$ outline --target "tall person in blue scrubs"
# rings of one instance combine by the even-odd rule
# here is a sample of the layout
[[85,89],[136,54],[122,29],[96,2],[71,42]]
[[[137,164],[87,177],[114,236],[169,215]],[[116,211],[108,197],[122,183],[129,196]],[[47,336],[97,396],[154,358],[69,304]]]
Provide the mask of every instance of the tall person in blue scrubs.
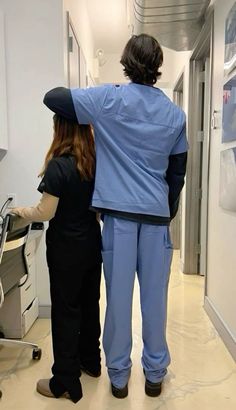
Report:
[[125,74],[131,81],[128,85],[107,85],[85,89],[77,89],[55,88],[46,94],[44,102],[51,110],[70,119],[77,119],[80,124],[92,124],[95,132],[96,156],[96,168],[95,185],[91,207],[104,215],[104,226],[102,235],[103,257],[107,297],[107,305],[103,341],[108,371],[111,382],[112,394],[119,399],[128,396],[128,384],[132,363],[130,357],[132,345],[132,301],[135,273],[137,272],[140,288],[143,344],[142,363],[145,376],[145,393],[150,396],[158,396],[161,392],[162,382],[166,374],[170,359],[166,338],[167,302],[168,283],[172,256],[172,246],[169,233],[169,223],[177,212],[180,193],[184,183],[187,155],[186,122],[184,112],[169,100],[162,90],[153,87],[160,75],[159,69],[163,62],[163,51],[155,38],[145,34],[132,36],[125,47],[121,60]]

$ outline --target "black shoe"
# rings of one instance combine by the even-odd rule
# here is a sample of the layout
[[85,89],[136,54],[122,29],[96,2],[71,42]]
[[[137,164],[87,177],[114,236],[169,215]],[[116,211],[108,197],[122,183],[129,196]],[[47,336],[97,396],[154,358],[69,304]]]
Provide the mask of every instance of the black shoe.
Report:
[[[149,381],[146,379],[145,382],[145,392],[148,396],[152,397],[156,397],[160,395],[162,390],[162,380],[161,382],[153,383]],[[143,372],[145,376],[145,379],[146,377],[145,371],[143,368]]]
[[112,383],[111,385],[111,388],[113,396],[120,399],[124,398],[128,396],[128,384],[126,384],[123,388],[119,388],[115,387]]
[[156,397],[160,395],[162,390],[162,382],[153,383],[149,381],[146,378],[145,385],[145,391],[146,395],[150,396],[151,397]]
[[81,364],[80,366],[80,370],[85,373],[91,377],[97,378],[101,376],[101,368],[90,368],[86,367]]

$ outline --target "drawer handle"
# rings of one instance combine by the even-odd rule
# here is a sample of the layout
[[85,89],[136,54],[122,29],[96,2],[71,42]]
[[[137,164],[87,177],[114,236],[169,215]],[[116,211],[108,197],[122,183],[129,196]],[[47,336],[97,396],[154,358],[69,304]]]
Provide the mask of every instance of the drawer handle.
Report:
[[26,289],[25,287],[25,291],[27,291],[32,285],[31,283]]

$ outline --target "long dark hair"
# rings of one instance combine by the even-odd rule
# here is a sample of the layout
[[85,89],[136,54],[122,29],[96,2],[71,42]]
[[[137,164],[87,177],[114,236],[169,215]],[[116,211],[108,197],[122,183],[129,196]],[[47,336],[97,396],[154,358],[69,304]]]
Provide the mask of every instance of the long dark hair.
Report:
[[40,175],[40,176],[44,175],[46,169],[49,161],[54,157],[60,156],[64,154],[70,154],[75,157],[76,163],[82,179],[89,180],[93,178],[95,169],[95,151],[94,138],[92,128],[90,125],[82,125],[74,121],[68,120],[56,114],[53,116],[54,126],[54,137],[52,143],[46,156],[43,170]]
[[155,84],[158,78],[162,73],[158,71],[163,62],[163,52],[161,47],[157,40],[153,37],[149,35],[145,34],[141,34],[137,36],[135,35],[132,36],[126,45],[121,58],[120,62],[124,67],[123,71],[124,71],[125,76],[129,77],[131,81],[135,83],[151,85]]

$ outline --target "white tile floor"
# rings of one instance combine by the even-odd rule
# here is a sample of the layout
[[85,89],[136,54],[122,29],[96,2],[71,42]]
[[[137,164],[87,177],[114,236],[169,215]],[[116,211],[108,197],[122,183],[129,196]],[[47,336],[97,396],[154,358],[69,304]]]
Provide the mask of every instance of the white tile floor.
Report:
[[[38,320],[25,338],[39,343],[43,350],[42,360],[34,363],[31,359],[31,351],[19,349],[0,347],[0,379],[3,396],[0,402],[0,408],[4,410],[54,410],[78,408],[82,410],[204,410],[236,410],[236,365],[221,341],[203,309],[203,278],[196,276],[185,276],[179,273],[178,267],[179,263],[178,253],[176,253],[173,260],[169,297],[168,341],[172,357],[172,361],[165,381],[162,395],[157,398],[148,398],[144,392],[144,380],[140,360],[142,346],[138,291],[136,286],[134,299],[133,348],[132,358],[133,362],[132,375],[129,385],[129,397],[122,400],[115,399],[111,394],[103,359],[103,369],[102,376],[98,379],[93,379],[83,374],[82,379],[84,398],[75,405],[67,399],[53,399],[45,398],[36,393],[35,388],[36,381],[40,378],[49,377],[52,360],[50,329],[50,321],[46,319]],[[102,296],[102,319],[104,315],[105,300]]]

